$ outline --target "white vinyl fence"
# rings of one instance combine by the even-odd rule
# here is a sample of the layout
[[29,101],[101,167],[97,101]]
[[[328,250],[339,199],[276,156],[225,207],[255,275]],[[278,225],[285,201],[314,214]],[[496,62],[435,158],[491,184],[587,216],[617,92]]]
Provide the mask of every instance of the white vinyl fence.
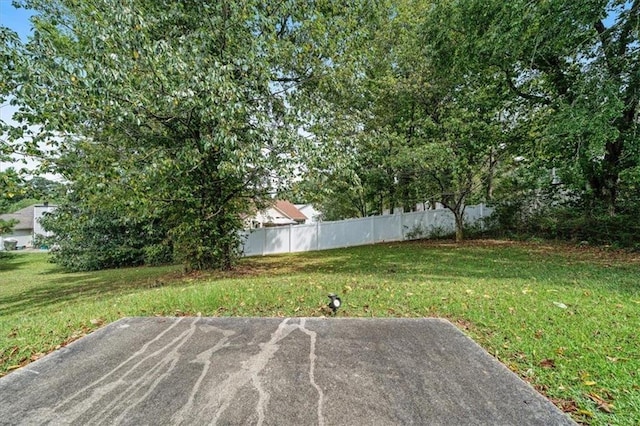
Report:
[[[403,213],[330,222],[319,222],[312,224],[262,228],[247,231],[243,245],[244,255],[249,256],[321,250],[421,238],[455,232],[455,220],[452,212],[447,209],[438,209],[419,212]],[[473,224],[491,215],[493,209],[484,205],[466,206],[464,218],[466,224]]]

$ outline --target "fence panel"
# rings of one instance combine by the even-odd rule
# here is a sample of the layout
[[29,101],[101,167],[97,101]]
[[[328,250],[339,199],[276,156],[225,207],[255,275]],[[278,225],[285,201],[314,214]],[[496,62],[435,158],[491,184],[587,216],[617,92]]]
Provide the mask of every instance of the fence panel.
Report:
[[396,214],[392,215],[378,216],[370,218],[374,221],[374,232],[373,234],[375,243],[389,241],[398,241],[402,240],[402,218],[403,214]]
[[264,228],[260,228],[258,229],[254,229],[242,233],[243,243],[243,252],[244,256],[264,255],[264,249],[265,235],[268,229]]
[[452,212],[449,210],[441,209],[443,210],[433,210],[433,223],[431,227],[430,235],[436,234],[437,235],[442,235],[450,233],[455,231],[455,218]]
[[[452,212],[446,209],[437,209],[424,211],[371,217],[330,222],[322,222],[314,224],[255,229],[244,234],[245,238],[243,246],[245,256],[307,251],[346,247],[389,241],[400,241],[404,239],[424,238],[435,234],[440,235],[455,232],[455,219]],[[473,223],[490,215],[494,209],[481,205],[476,206],[468,206],[465,210],[465,222]]]
[[360,219],[353,219],[331,222],[323,222],[319,224],[319,248],[321,250],[334,248],[354,246],[372,243],[371,232],[371,222],[370,218],[362,218]]
[[425,238],[431,235],[434,225],[435,211],[431,210],[426,211],[409,213],[403,215],[403,227],[404,239],[408,240],[413,239]]
[[291,238],[290,226],[283,227],[263,228],[266,230],[265,239],[265,243],[263,253],[266,254],[277,254],[290,252],[290,236]]
[[465,213],[464,217],[466,223],[472,224],[487,217],[491,215],[493,211],[493,208],[485,206],[481,204],[476,206],[469,206],[465,209]]
[[317,250],[319,249],[318,238],[318,228],[321,223],[314,223],[316,224],[298,225],[289,227],[291,234],[291,252],[300,252]]

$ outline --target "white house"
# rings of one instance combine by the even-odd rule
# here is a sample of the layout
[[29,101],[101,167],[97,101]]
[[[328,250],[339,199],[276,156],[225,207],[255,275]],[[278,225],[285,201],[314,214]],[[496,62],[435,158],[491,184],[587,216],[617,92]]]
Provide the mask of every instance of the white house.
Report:
[[304,214],[293,204],[285,200],[275,200],[273,205],[265,210],[259,212],[253,217],[247,219],[248,226],[252,229],[266,227],[294,225],[308,223],[306,222],[310,219]]
[[0,215],[0,219],[9,221],[14,219],[18,221],[11,233],[0,236],[0,250],[4,250],[4,240],[8,239],[15,240],[17,247],[21,248],[32,247],[34,237],[38,235],[45,236],[51,235],[43,229],[40,223],[40,218],[46,214],[55,210],[56,206],[45,203],[42,205],[33,205],[20,210],[14,213]]
[[322,213],[314,208],[313,204],[295,204],[295,206],[303,215],[307,217],[306,224],[314,223],[322,221]]

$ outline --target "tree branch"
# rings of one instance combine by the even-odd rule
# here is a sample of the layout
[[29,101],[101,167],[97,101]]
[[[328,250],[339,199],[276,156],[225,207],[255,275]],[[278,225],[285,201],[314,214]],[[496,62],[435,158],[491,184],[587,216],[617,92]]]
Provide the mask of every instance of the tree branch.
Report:
[[531,101],[543,103],[544,105],[548,105],[552,102],[548,98],[543,96],[526,93],[522,91],[517,87],[513,81],[510,73],[508,69],[500,67],[505,74],[507,84],[512,92],[513,92],[518,96],[524,99],[531,100]]

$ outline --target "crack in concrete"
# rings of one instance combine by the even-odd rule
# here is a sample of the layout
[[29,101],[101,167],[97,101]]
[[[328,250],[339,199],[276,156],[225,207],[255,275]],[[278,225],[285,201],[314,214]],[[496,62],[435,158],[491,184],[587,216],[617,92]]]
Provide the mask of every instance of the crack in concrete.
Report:
[[309,363],[309,379],[311,384],[316,390],[318,394],[317,414],[319,426],[324,426],[323,406],[324,402],[324,393],[315,380],[315,369],[317,356],[316,352],[317,333],[306,328],[306,319],[302,318],[299,324],[288,324],[290,318],[286,318],[279,325],[268,342],[260,344],[261,351],[242,364],[242,370],[231,375],[226,381],[233,383],[232,387],[226,395],[223,402],[219,407],[214,416],[213,424],[217,424],[220,417],[228,408],[239,389],[250,381],[258,393],[258,401],[256,405],[256,412],[258,417],[257,426],[262,426],[265,420],[265,410],[271,395],[263,389],[260,376],[279,348],[278,343],[297,329],[310,337]]
[[289,318],[285,318],[279,325],[277,329],[273,332],[269,341],[265,343],[260,344],[260,352],[243,362],[240,370],[232,374],[211,392],[209,393],[217,403],[217,409],[213,415],[213,424],[217,424],[220,417],[228,408],[231,404],[236,393],[251,380],[258,392],[259,397],[256,409],[258,416],[258,424],[261,425],[264,420],[264,410],[269,397],[259,384],[259,374],[262,372],[279,348],[278,342],[286,337],[298,327],[288,325]]
[[222,334],[223,336],[213,347],[197,355],[195,359],[190,362],[203,364],[202,372],[196,381],[192,389],[188,399],[184,406],[172,416],[172,423],[179,424],[186,423],[187,414],[193,411],[195,403],[195,398],[202,385],[203,381],[207,374],[210,368],[212,355],[220,350],[229,346],[229,337],[235,334],[235,331],[222,329],[212,326],[211,329]]
[[318,394],[318,398],[317,413],[319,426],[324,426],[325,423],[323,414],[324,394],[322,390],[315,380],[315,369],[317,356],[315,352],[316,348],[317,333],[306,328],[306,319],[302,318],[300,321],[299,329],[310,337],[310,345],[309,358],[310,362],[309,371],[309,379],[311,384],[316,390]]
[[[120,391],[118,397],[112,399],[100,413],[96,417],[105,419],[102,423],[120,423],[126,414],[147,398],[157,387],[175,368],[180,358],[179,350],[184,346],[195,333],[199,319],[191,323],[190,327],[181,334],[181,338],[174,343],[176,343],[170,351],[164,352],[158,361],[150,368],[144,370],[143,374],[124,389]],[[129,401],[126,409],[119,414],[114,421],[107,416],[107,413],[115,414],[114,410],[125,397]],[[126,385],[126,375],[118,379],[118,384]],[[140,391],[147,389],[142,395],[135,398],[133,396]]]
[[[125,371],[120,373],[120,377],[116,381],[100,386],[103,381],[112,376],[125,367],[127,364],[145,354],[151,345],[159,340],[182,321],[182,318],[178,318],[172,325],[160,333],[153,339],[144,344],[141,348],[106,374],[94,382],[82,388],[63,401],[53,409],[57,412],[61,412],[65,418],[72,422],[90,410],[95,406],[98,401],[121,384],[125,383],[123,379],[128,376],[147,360],[155,356],[163,354],[170,347],[177,343],[181,345],[186,341],[185,336],[193,334],[191,328],[182,332],[178,336],[151,353],[145,356]],[[73,401],[90,390],[90,395],[82,400],[82,404]],[[72,404],[68,411],[64,409],[65,405]],[[154,371],[159,364],[158,362],[154,367]],[[108,405],[113,405],[113,401]]]
[[[55,407],[55,409],[61,408],[72,401],[80,395],[86,393],[91,388],[96,386],[118,371],[120,369],[133,360],[146,352],[150,345],[159,340],[166,334],[178,325],[183,318],[178,318],[172,325],[160,333],[153,339],[144,344],[143,346],[128,358],[115,367],[109,372],[90,384],[82,388],[67,398]],[[140,364],[150,357],[164,349],[166,347],[171,345],[176,340],[180,339],[181,335],[168,344],[164,345],[162,348],[150,355],[144,358],[132,367],[126,372],[123,375],[127,374],[134,369]]]
[[[324,394],[315,377],[317,356],[316,351],[317,333],[306,328],[306,319],[302,318],[298,324],[290,323],[291,318],[287,318],[280,322],[268,341],[259,344],[260,350],[240,364],[240,369],[228,375],[227,378],[201,396],[206,378],[210,372],[212,361],[215,353],[230,345],[229,338],[237,332],[211,326],[211,330],[223,334],[214,346],[200,353],[190,362],[203,365],[200,374],[194,383],[186,402],[171,418],[173,424],[207,423],[216,424],[235,400],[236,394],[249,383],[257,391],[258,399],[255,408],[258,426],[262,426],[266,418],[266,410],[271,396],[263,385],[263,373],[280,348],[280,342],[297,329],[310,338],[308,378],[311,385],[318,393],[317,416],[319,425],[324,426],[325,422],[323,414]],[[93,412],[92,416],[104,422],[122,422],[139,404],[144,402],[175,369],[181,358],[180,350],[195,334],[199,320],[194,321],[189,327],[166,344],[152,352],[148,353],[149,348],[180,323],[183,318],[178,318],[171,326],[146,343],[133,354],[99,379],[79,390],[56,406],[53,411],[69,422],[77,421],[93,407],[99,406],[98,401],[112,393],[118,391],[99,412]],[[202,398],[212,403],[205,404],[198,410],[195,398]],[[127,398],[126,410],[119,412],[114,411]],[[114,376],[112,382],[103,383],[107,378]],[[144,366],[151,360],[154,364]],[[83,403],[78,403],[80,397]]]

